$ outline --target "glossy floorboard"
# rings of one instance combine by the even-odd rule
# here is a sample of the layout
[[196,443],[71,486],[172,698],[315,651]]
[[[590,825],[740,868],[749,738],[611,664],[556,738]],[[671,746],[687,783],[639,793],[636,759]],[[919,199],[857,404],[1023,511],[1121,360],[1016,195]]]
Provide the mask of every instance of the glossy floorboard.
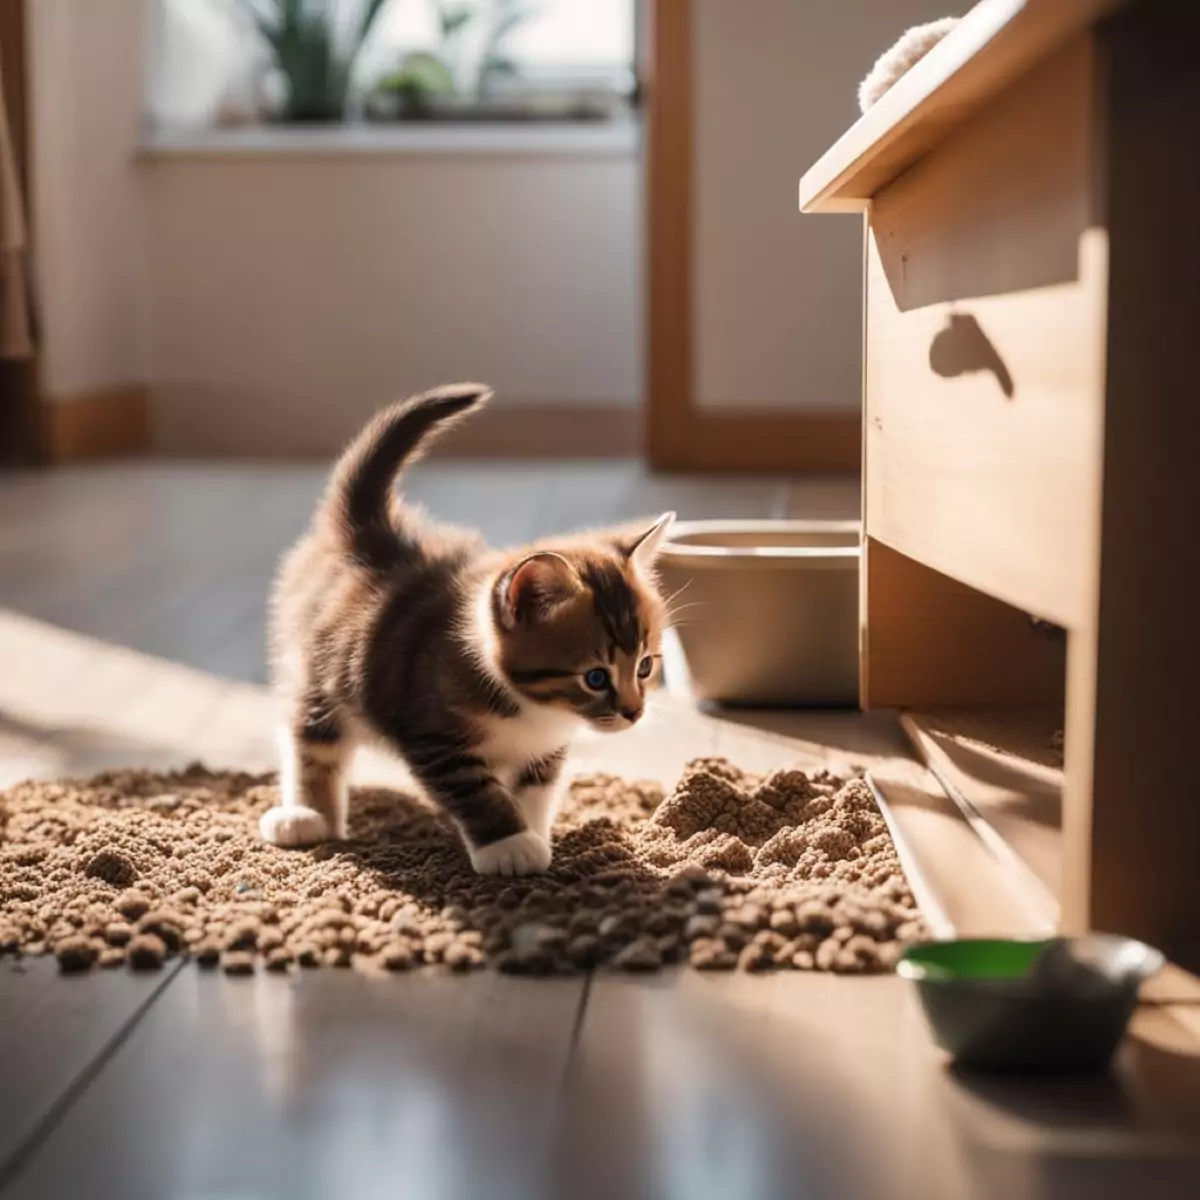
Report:
[[[44,961],[0,966],[0,1196],[129,1200],[349,1197],[680,1198],[873,1197],[1182,1197],[1199,1194],[1200,1057],[1176,1020],[1150,1009],[1112,1080],[1046,1088],[971,1084],[945,1072],[909,993],[896,979],[712,978],[683,972],[647,981],[606,975],[545,983],[482,975],[465,980],[428,976],[369,980],[341,971],[234,981],[188,968],[146,979],[120,974],[66,980]],[[262,688],[262,601],[276,555],[304,523],[321,478],[313,467],[140,463],[0,478],[0,783],[130,762],[162,766],[195,758],[258,769],[272,766],[271,700]],[[431,464],[414,472],[411,491],[441,517],[475,522],[500,542],[677,507],[682,516],[854,515],[854,482],[651,478],[634,464]],[[905,752],[895,721],[847,714],[701,714],[665,699],[655,718],[624,739],[581,745],[576,766],[672,780],[690,756],[725,753],[752,769],[833,760],[879,764]],[[395,763],[364,755],[358,777],[401,780]]]
[[138,1200],[191,1196],[308,1198],[350,1196],[367,1200],[396,1196],[526,1198],[544,1194],[557,1137],[558,1103],[569,1060],[584,981],[533,981],[490,974],[369,979],[350,971],[315,972],[290,981],[264,976],[241,980],[184,968],[105,1067],[64,1114],[10,1185],[6,1197],[80,1196],[80,1163],[87,1163],[89,1195]]

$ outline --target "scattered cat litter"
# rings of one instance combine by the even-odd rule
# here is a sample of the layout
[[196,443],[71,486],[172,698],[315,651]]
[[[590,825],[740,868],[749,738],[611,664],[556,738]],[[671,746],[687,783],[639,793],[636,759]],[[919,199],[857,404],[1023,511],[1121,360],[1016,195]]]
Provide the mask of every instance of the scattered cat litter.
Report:
[[557,974],[598,967],[645,973],[682,961],[700,969],[878,971],[890,969],[904,945],[926,934],[881,815],[865,782],[790,769],[760,779],[718,758],[691,762],[674,790],[598,775],[574,781],[554,832],[555,859],[548,874],[517,879],[474,876],[452,828],[440,813],[401,792],[363,789],[352,800],[350,840],[306,851],[282,850],[259,842],[257,817],[278,799],[273,777],[209,771],[198,765],[174,774],[110,771],[87,781],[27,782],[0,794],[0,954],[55,954],[64,973],[116,967],[154,971],[177,955],[235,975],[326,966],[400,972],[431,964],[456,972],[492,965],[515,974]]

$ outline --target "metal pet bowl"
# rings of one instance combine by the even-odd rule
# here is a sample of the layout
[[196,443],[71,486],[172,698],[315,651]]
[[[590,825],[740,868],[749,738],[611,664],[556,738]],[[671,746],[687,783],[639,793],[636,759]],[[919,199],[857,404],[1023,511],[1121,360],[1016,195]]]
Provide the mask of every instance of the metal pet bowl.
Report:
[[910,948],[899,961],[897,973],[915,982],[935,1040],[961,1068],[1034,1074],[1099,1071],[1108,1066],[1137,1004],[1139,986],[1165,965],[1160,952],[1131,938],[1096,934],[1080,937],[1042,940],[968,939],[937,942]]
[[676,606],[683,611],[677,629],[696,699],[738,705],[846,707],[858,705],[858,589],[861,527],[858,521],[780,521],[690,521],[675,526],[659,558],[659,570],[668,594],[679,592]]

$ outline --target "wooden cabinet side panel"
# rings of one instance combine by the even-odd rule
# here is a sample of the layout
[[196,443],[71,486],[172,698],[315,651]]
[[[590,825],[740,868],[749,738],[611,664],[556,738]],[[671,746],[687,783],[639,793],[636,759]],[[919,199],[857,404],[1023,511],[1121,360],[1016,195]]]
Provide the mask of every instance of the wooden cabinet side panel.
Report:
[[1084,37],[1025,78],[873,200],[868,241],[868,292],[866,418],[866,521],[871,535],[932,567],[999,598],[1068,627],[1085,619],[1092,594],[1087,581],[1093,565],[1102,412],[1107,242],[1097,220],[1093,178],[1093,47]]
[[1193,614],[1200,583],[1197,519],[1200,514],[1200,424],[1195,366],[1200,314],[1200,243],[1193,226],[1200,203],[1200,84],[1193,53],[1200,34],[1200,11],[1193,6],[1135,5],[1116,17],[1103,34],[1108,65],[1106,178],[1111,251],[1101,537],[1096,622],[1073,640],[1068,702],[1064,917],[1071,926],[1109,929],[1143,937],[1188,962],[1200,946],[1200,788],[1192,749],[1200,723],[1200,625]]

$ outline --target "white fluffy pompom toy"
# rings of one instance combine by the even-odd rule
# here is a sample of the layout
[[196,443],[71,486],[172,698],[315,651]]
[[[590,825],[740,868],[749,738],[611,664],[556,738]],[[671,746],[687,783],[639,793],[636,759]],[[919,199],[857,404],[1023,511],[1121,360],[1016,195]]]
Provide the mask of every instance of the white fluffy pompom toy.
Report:
[[958,22],[959,17],[947,17],[908,29],[895,44],[880,56],[869,73],[859,86],[858,99],[861,112],[865,113],[907,72],[952,31]]

